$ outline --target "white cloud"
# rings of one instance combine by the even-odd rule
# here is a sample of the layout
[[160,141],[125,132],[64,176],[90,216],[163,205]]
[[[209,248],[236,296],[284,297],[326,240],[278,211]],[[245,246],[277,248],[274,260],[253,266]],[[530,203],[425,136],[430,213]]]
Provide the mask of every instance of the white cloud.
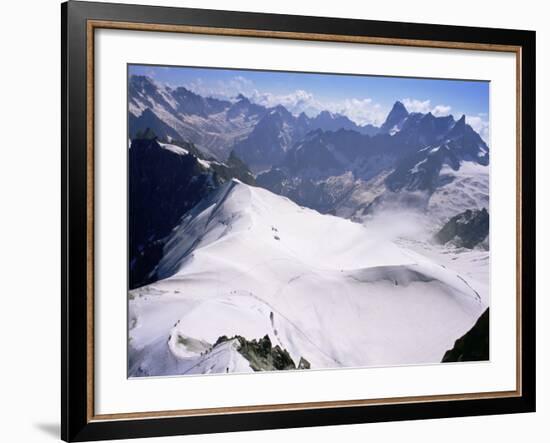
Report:
[[345,115],[359,125],[372,124],[379,127],[384,121],[387,115],[387,111],[382,109],[382,108],[379,104],[375,103],[369,97],[364,99],[348,99],[328,105],[328,110]]
[[253,88],[253,83],[252,81],[241,76],[235,76],[227,83],[225,83],[225,87],[229,89],[229,90],[238,91],[242,93],[249,90]]
[[287,94],[281,94],[279,95],[266,92],[260,92],[254,89],[253,93],[248,95],[248,98],[252,101],[267,107],[273,107],[279,105],[283,105],[291,112],[297,114],[312,106],[315,102],[313,95],[305,90],[296,90]]
[[[324,110],[344,115],[359,125],[371,124],[379,126],[384,122],[389,110],[376,103],[370,98],[359,99],[355,98],[328,101],[319,98],[309,91],[299,89],[283,94],[276,94],[258,90],[252,81],[242,76],[238,75],[228,80],[222,81],[208,81],[198,78],[184,86],[200,95],[232,100],[239,94],[243,94],[253,102],[268,107],[273,107],[277,105],[283,105],[292,113],[296,115],[303,112],[312,117]],[[421,100],[409,98],[401,100],[409,112],[419,112],[424,113],[431,112],[436,116],[450,115],[451,106],[440,104],[433,106],[430,100]]]
[[372,98],[356,99],[357,98],[332,101],[328,101],[319,99],[312,93],[304,90],[297,90],[287,94],[281,94],[263,93],[256,90],[248,97],[254,102],[269,107],[275,106],[280,104],[284,106],[292,113],[297,115],[303,111],[312,118],[324,110],[344,115],[359,125],[373,124],[378,126],[382,124],[386,117],[387,111],[382,109],[380,105],[373,102]]
[[425,100],[423,101],[415,99],[405,98],[401,101],[409,112],[416,112],[425,113],[430,112],[431,108],[431,100]]
[[470,125],[481,137],[487,144],[489,141],[489,123],[485,116],[487,116],[484,112],[474,116],[466,115],[466,123]]
[[431,112],[434,116],[438,117],[450,115],[451,110],[451,106],[442,104],[432,106],[431,100],[421,100],[408,98],[404,98],[402,102],[409,112],[415,112],[426,113]]
[[253,82],[241,76],[235,76],[226,81],[219,80],[213,81],[205,81],[201,78],[197,78],[192,81],[185,84],[183,86],[192,91],[200,95],[207,97],[213,97],[227,99],[234,99],[239,94],[250,95],[254,88]]
[[381,125],[385,119],[388,111],[384,109],[378,104],[373,102],[371,98],[357,99],[345,99],[334,101],[327,101],[319,99],[311,92],[300,89],[283,94],[259,91],[255,86],[253,82],[241,76],[236,76],[227,81],[214,81],[206,82],[199,78],[183,86],[200,95],[232,100],[239,94],[243,94],[253,102],[268,107],[273,107],[277,105],[283,105],[292,113],[296,115],[303,112],[312,117],[325,110],[335,113],[339,113],[346,116],[359,125],[370,124]]
[[[450,115],[451,111],[451,106],[439,104],[433,107],[430,100],[423,100],[425,101],[414,99],[406,98],[402,100],[402,102],[409,112],[419,112],[424,113],[431,112],[434,116],[438,117]],[[489,136],[489,124],[486,113],[480,113],[476,115],[466,115],[466,121],[481,137],[488,144]]]
[[437,117],[449,115],[451,110],[451,106],[441,105],[437,105],[431,111],[433,115]]
[[156,71],[152,69],[151,69],[147,71],[147,76],[151,77],[152,78],[156,77]]
[[[409,112],[419,112],[424,113],[431,112],[434,116],[438,117],[450,115],[452,106],[440,104],[433,107],[430,100],[422,100],[407,98],[403,98],[402,102]],[[487,119],[487,113],[480,113],[476,115],[466,115],[466,121],[481,137],[487,144],[489,140],[489,123]]]

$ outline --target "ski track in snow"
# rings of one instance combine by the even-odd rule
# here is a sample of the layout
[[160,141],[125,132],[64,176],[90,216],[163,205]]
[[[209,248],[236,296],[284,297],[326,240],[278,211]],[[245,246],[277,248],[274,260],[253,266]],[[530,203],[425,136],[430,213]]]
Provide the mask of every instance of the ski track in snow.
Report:
[[[405,240],[390,241],[377,237],[376,232],[355,223],[298,206],[289,200],[262,189],[251,187],[233,180],[188,214],[173,231],[157,270],[164,278],[152,284],[132,291],[129,303],[129,376],[195,374],[253,371],[231,340],[204,352],[193,354],[183,343],[192,340],[213,344],[220,335],[241,335],[250,341],[268,335],[273,344],[287,350],[296,364],[302,356],[311,363],[311,369],[429,363],[440,362],[444,352],[452,347],[454,340],[469,330],[488,304],[488,286],[482,279],[488,276],[488,265],[479,275],[474,272],[461,273],[457,266],[468,262],[460,254]],[[471,251],[468,263],[484,259],[485,252]]]

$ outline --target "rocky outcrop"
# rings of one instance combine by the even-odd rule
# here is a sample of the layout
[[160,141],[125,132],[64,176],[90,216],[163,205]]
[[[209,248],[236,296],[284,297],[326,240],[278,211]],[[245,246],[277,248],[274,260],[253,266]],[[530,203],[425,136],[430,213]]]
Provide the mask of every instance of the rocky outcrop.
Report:
[[290,370],[295,369],[310,369],[310,364],[305,358],[301,357],[297,367],[287,350],[283,349],[278,345],[273,346],[268,334],[258,340],[248,340],[241,336],[237,335],[230,338],[224,335],[218,338],[214,347],[227,341],[234,340],[238,342],[238,351],[249,363],[251,368],[255,371]]
[[174,142],[170,145],[159,142],[153,130],[147,128],[140,137],[133,140],[128,151],[129,179],[129,247],[130,260],[129,273],[129,284],[130,290],[157,280],[154,270],[162,255],[164,240],[181,218],[202,199],[221,185],[234,178],[248,184],[254,184],[254,179],[247,167],[237,157],[231,156],[226,163],[211,161],[201,158],[200,153],[192,143]]
[[472,249],[479,244],[484,243],[488,236],[489,232],[489,214],[484,207],[480,210],[467,210],[451,218],[441,229],[435,236],[435,240],[441,244],[445,244],[451,241],[455,246]]
[[456,341],[453,348],[445,353],[442,361],[443,363],[452,362],[477,361],[484,361],[489,360],[489,308],[484,312],[480,317],[472,328],[463,336]]

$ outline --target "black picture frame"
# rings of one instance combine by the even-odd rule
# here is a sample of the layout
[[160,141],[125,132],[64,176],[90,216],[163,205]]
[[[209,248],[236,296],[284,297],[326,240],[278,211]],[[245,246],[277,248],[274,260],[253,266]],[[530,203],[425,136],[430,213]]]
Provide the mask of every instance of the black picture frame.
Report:
[[[61,43],[62,173],[61,177],[62,199],[62,271],[61,316],[62,320],[61,427],[62,439],[66,441],[84,441],[283,428],[316,426],[529,412],[535,411],[535,99],[535,32],[529,31],[451,26],[237,12],[70,1],[61,5]],[[90,20],[101,21],[220,28],[273,32],[394,39],[423,42],[432,41],[452,43],[457,42],[485,45],[507,45],[520,48],[521,108],[519,151],[520,176],[521,230],[519,234],[521,279],[518,283],[522,295],[519,312],[521,361],[520,395],[473,399],[445,399],[427,402],[417,401],[394,404],[308,408],[292,410],[261,411],[149,418],[130,418],[114,420],[96,420],[90,415],[89,382],[90,371],[89,339],[94,327],[89,321],[90,262],[89,201],[90,180],[89,173],[90,161],[87,149],[89,143],[88,128],[90,113],[88,99],[87,40]]]

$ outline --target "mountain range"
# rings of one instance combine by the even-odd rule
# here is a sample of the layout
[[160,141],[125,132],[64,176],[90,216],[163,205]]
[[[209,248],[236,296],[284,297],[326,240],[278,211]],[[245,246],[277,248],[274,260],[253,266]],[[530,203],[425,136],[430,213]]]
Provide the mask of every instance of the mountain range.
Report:
[[182,216],[210,193],[229,180],[237,178],[244,183],[255,184],[254,178],[243,163],[232,154],[224,163],[206,160],[194,146],[187,143],[172,144],[160,142],[155,138],[134,138],[129,149],[129,255],[130,259],[129,270],[129,282],[130,288],[143,285],[155,280],[154,268],[162,256],[165,238],[177,224]]
[[[382,205],[407,205],[429,211],[432,207],[431,196],[446,185],[446,191],[457,195],[465,203],[449,211],[434,211],[439,222],[467,209],[480,209],[488,204],[488,182],[482,179],[485,173],[464,177],[460,169],[471,170],[476,164],[478,173],[489,164],[489,148],[483,139],[466,123],[464,115],[456,121],[451,115],[437,117],[430,113],[410,113],[400,101],[396,101],[381,127],[370,125],[359,126],[344,115],[323,111],[313,118],[304,114],[294,115],[281,105],[269,108],[253,103],[241,93],[233,101],[201,96],[183,87],[173,88],[159,84],[146,76],[131,76],[129,83],[129,136],[131,140],[149,128],[163,142],[193,143],[204,157],[224,162],[232,154],[243,161],[255,176],[257,184],[292,199],[298,203],[321,211],[360,219]],[[473,198],[459,191],[465,186],[454,187],[462,179],[479,187]]]
[[282,105],[269,108],[253,103],[242,94],[237,95],[234,100],[224,100],[208,97],[203,97],[183,87],[172,88],[158,83],[147,76],[130,76],[128,90],[129,114],[129,138],[134,138],[139,132],[151,128],[159,138],[168,142],[175,141],[192,142],[206,155],[221,161],[226,160],[233,149],[254,172],[276,164],[284,157],[285,152],[310,131],[318,129],[329,130],[345,129],[354,130],[364,134],[375,134],[379,129],[371,125],[359,126],[344,115],[323,111],[311,119],[304,112],[295,117]]
[[[144,76],[131,76],[128,84],[129,180],[129,375],[142,376],[427,363],[439,363],[458,342],[461,355],[469,355],[471,342],[488,341],[486,332],[468,333],[488,307],[489,219],[489,146],[465,119],[408,111],[402,102],[396,101],[381,126],[358,125],[347,117],[324,110],[315,116],[295,115],[283,106],[265,107],[240,94],[232,99],[206,98],[184,87],[171,88]],[[417,232],[420,225],[429,234],[401,236],[402,227]]]
[[[446,193],[457,194],[455,202],[464,201],[463,210],[471,207],[479,209],[488,205],[488,178],[489,148],[482,138],[465,121],[465,115],[456,121],[452,116],[436,117],[432,114],[408,113],[402,103],[396,102],[386,121],[376,135],[365,135],[353,130],[341,129],[334,132],[318,130],[309,133],[289,150],[279,165],[259,174],[256,178],[257,184],[292,199],[298,203],[324,212],[360,219],[382,205],[398,206],[430,212],[432,206],[432,196],[444,188]],[[455,214],[457,208],[451,207],[447,210],[434,215],[440,221]],[[476,182],[477,192],[468,194],[459,192],[470,182]],[[384,132],[382,128],[391,128],[389,132]],[[475,171],[475,177],[470,176],[471,171]]]

